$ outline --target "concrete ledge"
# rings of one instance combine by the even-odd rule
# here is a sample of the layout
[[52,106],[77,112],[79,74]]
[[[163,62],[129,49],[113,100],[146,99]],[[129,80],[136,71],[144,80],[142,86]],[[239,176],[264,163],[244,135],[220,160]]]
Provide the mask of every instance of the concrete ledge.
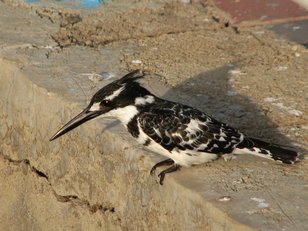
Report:
[[[104,227],[117,228],[119,224],[123,229],[136,230],[179,230],[248,230],[248,227],[240,224],[218,209],[211,203],[207,201],[197,192],[180,184],[170,175],[163,187],[157,184],[154,178],[150,177],[149,170],[154,163],[145,151],[134,144],[133,140],[127,135],[121,126],[116,125],[111,129],[102,129],[105,125],[100,121],[94,121],[58,141],[50,143],[48,139],[51,133],[68,118],[79,110],[78,103],[65,100],[43,88],[39,87],[25,76],[19,68],[2,59],[0,64],[3,68],[0,77],[1,93],[1,106],[2,110],[1,117],[1,138],[5,141],[1,149],[2,154],[1,163],[5,172],[15,162],[12,172],[6,176],[9,181],[4,181],[6,186],[19,182],[26,187],[11,187],[9,198],[15,197],[16,203],[13,207],[8,206],[4,212],[6,214],[20,206],[28,208],[14,215],[15,222],[22,218],[25,222],[23,228],[28,229],[36,228],[43,230],[46,226],[45,219],[50,216],[58,220],[56,222],[49,219],[50,223],[57,227],[62,226],[65,221],[71,219],[71,212],[77,213],[78,218],[68,224],[72,225],[98,229],[100,221]],[[40,193],[43,200],[47,198],[48,202],[28,198]],[[50,210],[44,217],[38,215],[40,210]],[[84,216],[79,207],[83,207],[88,215]],[[22,174],[23,167],[27,173],[27,177]],[[28,188],[28,193],[24,194],[24,189]],[[96,226],[89,221],[96,221]],[[54,211],[49,207],[57,207]],[[88,219],[92,213],[94,218]]]

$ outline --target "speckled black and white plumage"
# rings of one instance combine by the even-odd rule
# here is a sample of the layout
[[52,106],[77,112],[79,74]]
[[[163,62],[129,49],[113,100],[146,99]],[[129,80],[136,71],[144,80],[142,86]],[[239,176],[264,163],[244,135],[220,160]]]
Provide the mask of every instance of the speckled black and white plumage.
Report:
[[141,109],[138,119],[141,129],[156,142],[160,144],[169,151],[180,150],[184,151],[189,150],[218,154],[228,153],[232,151],[236,144],[240,143],[243,136],[239,131],[225,124],[219,122],[194,108],[179,104],[163,100],[157,99],[155,103]]
[[155,97],[155,101],[150,104],[138,106],[138,114],[129,122],[127,127],[129,132],[143,144],[143,140],[147,146],[155,152],[156,143],[163,147],[165,155],[173,160],[178,164],[182,166],[189,166],[195,164],[199,164],[214,159],[223,154],[232,152],[236,146],[243,139],[243,135],[235,129],[217,121],[198,110],[187,106],[164,100]]
[[137,80],[144,75],[139,71],[134,71],[104,87],[95,94],[87,108],[81,113],[68,123],[53,136],[51,140],[56,138],[64,134],[84,122],[97,116],[110,117],[114,117],[120,120],[126,127],[128,131],[136,140],[147,148],[154,152],[167,157],[168,159],[159,163],[152,168],[151,173],[159,166],[166,165],[172,165],[171,167],[163,171],[159,174],[160,178],[160,183],[162,184],[165,174],[176,170],[183,166],[189,166],[203,163],[214,160],[223,155],[236,154],[250,154],[279,161],[290,164],[298,161],[298,153],[291,149],[256,139],[247,137],[236,129],[218,121],[195,108],[162,99],[157,97],[141,86]]

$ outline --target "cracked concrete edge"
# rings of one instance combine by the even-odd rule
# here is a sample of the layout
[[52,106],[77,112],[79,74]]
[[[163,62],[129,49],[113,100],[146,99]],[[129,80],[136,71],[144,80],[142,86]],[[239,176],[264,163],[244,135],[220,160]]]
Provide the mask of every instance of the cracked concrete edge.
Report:
[[[110,129],[104,129],[103,133],[96,127],[105,126],[100,120],[88,124],[58,141],[49,143],[48,139],[51,134],[68,119],[72,116],[71,111],[78,112],[76,108],[78,104],[59,97],[49,90],[38,86],[22,73],[21,69],[10,61],[0,58],[0,66],[4,67],[0,74],[0,105],[3,109],[0,116],[1,122],[0,136],[3,141],[0,152],[9,160],[25,163],[37,175],[45,178],[55,197],[56,202],[70,202],[73,211],[79,214],[79,219],[72,219],[70,214],[65,214],[67,208],[48,212],[43,215],[54,217],[53,222],[57,230],[60,224],[67,219],[71,219],[72,227],[81,223],[85,228],[94,230],[103,225],[109,229],[136,230],[174,230],[180,228],[184,230],[250,230],[250,228],[235,221],[191,188],[187,188],[178,183],[172,176],[168,176],[166,183],[163,187],[156,184],[154,178],[149,176],[148,171],[153,163],[152,159],[139,147],[132,146],[132,139],[124,132],[122,127],[117,125]],[[35,225],[31,221],[39,218],[27,215],[42,205],[33,200],[19,216],[25,216],[25,228],[51,230],[38,221]],[[16,195],[11,203],[15,203],[19,197],[35,193],[36,187],[24,191],[24,188],[14,188],[12,192]],[[103,210],[107,207],[108,214],[96,213],[95,218],[90,219],[77,211],[85,207],[88,212]],[[3,210],[9,220],[13,215],[10,207]],[[89,221],[94,219],[96,226],[91,225]],[[7,179],[2,177],[1,181],[5,183]],[[6,219],[1,226],[8,224]],[[15,178],[16,182],[24,180]],[[77,208],[75,204],[82,205]],[[24,185],[28,182],[20,182]]]
[[[11,160],[0,154],[0,168],[1,176],[5,181],[1,179],[1,187],[4,187],[1,191],[0,201],[2,206],[0,213],[0,229],[3,230],[96,230],[100,229],[107,230],[121,230],[119,223],[119,218],[113,216],[111,211],[105,211],[98,206],[90,206],[84,201],[74,197],[58,195],[45,178],[38,174],[28,161],[24,160],[19,161]],[[112,225],[107,220],[113,217]]]
[[73,203],[73,204],[86,207],[90,212],[94,213],[98,211],[102,212],[106,212],[106,211],[110,212],[114,212],[116,210],[112,207],[101,204],[95,204],[91,205],[87,200],[79,198],[77,195],[61,195],[56,192],[51,184],[47,175],[43,172],[37,169],[36,167],[32,166],[32,165],[28,159],[14,160],[12,159],[8,156],[4,154],[0,154],[0,157],[9,162],[9,163],[13,163],[15,165],[26,165],[26,167],[36,175],[39,177],[45,178],[49,185],[53,194],[57,200],[57,201],[65,203],[68,202]]

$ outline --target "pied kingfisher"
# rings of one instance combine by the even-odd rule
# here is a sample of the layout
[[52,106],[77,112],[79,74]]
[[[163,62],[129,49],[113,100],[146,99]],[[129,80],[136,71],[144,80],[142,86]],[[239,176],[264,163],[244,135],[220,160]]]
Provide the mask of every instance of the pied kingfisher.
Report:
[[218,121],[201,111],[192,107],[159,98],[140,85],[137,80],[145,75],[141,70],[135,70],[121,78],[107,85],[98,91],[92,98],[88,106],[79,114],[66,124],[57,132],[52,137],[50,141],[59,137],[87,121],[99,116],[104,117],[113,117],[119,119],[125,126],[130,134],[141,144],[152,151],[169,158],[154,165],[149,173],[154,174],[156,168],[165,165],[172,165],[163,171],[158,175],[160,184],[163,184],[165,174],[176,171],[182,166],[188,166],[200,164],[214,160],[226,154],[250,154],[291,164],[299,160],[299,156],[297,152],[281,145],[273,144],[253,138],[248,137],[236,129]]

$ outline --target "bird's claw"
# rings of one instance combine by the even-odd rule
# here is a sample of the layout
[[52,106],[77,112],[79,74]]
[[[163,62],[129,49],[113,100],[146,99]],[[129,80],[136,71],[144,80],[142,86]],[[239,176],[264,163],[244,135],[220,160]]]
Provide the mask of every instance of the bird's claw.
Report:
[[162,173],[158,174],[159,180],[159,184],[162,185],[163,185],[163,182],[165,177],[165,173],[164,172],[160,172]]
[[155,164],[151,169],[150,171],[150,175],[152,176],[154,175],[157,168],[158,167],[164,166],[166,165],[170,165],[174,164],[174,161],[171,159],[168,159],[164,160]]
[[154,176],[156,170],[156,166],[153,166],[150,171],[150,175],[153,176]]

